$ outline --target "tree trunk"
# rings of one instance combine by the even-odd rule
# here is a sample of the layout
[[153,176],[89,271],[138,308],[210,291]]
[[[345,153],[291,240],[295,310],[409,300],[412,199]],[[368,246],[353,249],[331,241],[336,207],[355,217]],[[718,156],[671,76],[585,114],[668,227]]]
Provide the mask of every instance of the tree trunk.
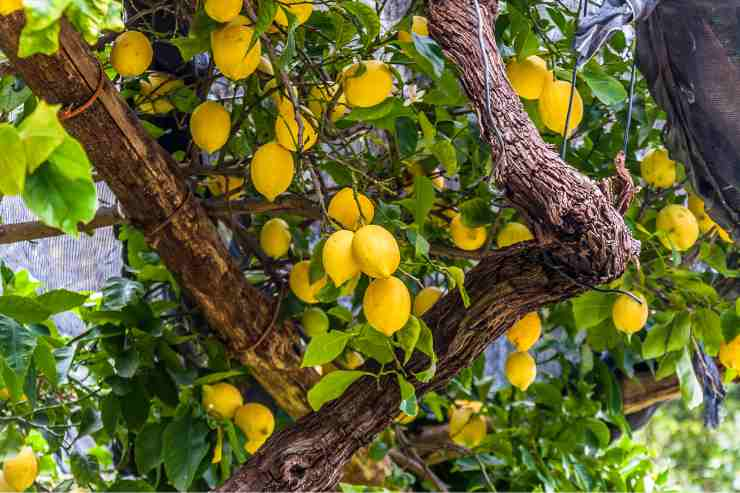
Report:
[[[495,1],[481,1],[483,40],[490,64],[490,115],[486,110],[485,55],[480,52],[475,5],[457,0],[437,0],[429,3],[428,10],[432,34],[451,61],[459,67],[463,84],[479,117],[482,135],[499,152],[494,128],[500,129],[507,156],[496,167],[496,180],[514,206],[526,216],[538,240],[492,252],[467,274],[466,287],[473,304],[466,310],[458,292],[449,293],[423,317],[434,333],[434,345],[438,358],[436,376],[426,383],[412,379],[418,397],[428,391],[441,388],[461,369],[467,366],[494,340],[526,313],[585,291],[585,286],[607,282],[620,276],[631,258],[639,254],[639,243],[632,239],[623,220],[597,185],[560,160],[556,153],[543,142],[507,81],[492,31],[497,5]],[[367,377],[353,384],[341,397],[272,437],[263,448],[222,487],[219,491],[307,491],[332,489],[340,479],[339,470],[357,448],[370,442],[376,434],[388,426],[399,412],[400,396],[396,380],[390,376],[377,380]],[[430,361],[417,354],[407,366],[409,374],[425,369]]]

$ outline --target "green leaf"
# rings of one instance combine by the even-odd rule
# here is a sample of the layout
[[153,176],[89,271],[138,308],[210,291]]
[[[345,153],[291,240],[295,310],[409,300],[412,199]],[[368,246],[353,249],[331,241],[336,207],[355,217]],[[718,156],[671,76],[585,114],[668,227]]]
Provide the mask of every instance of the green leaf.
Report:
[[243,375],[247,373],[246,369],[242,368],[242,369],[219,372],[209,374],[199,378],[194,381],[193,384],[195,386],[210,384],[224,380],[230,378]]
[[337,305],[328,310],[327,313],[332,316],[346,323],[350,323],[354,318],[352,312],[347,308],[341,305]]
[[106,490],[112,493],[144,492],[154,492],[155,490],[148,482],[142,479],[138,480],[130,479],[122,479],[118,478],[115,483]]
[[671,331],[671,322],[661,324],[657,324],[652,327],[642,345],[642,355],[644,359],[655,359],[665,354],[667,348],[667,344]]
[[684,348],[676,365],[676,370],[678,375],[683,401],[689,409],[693,409],[701,404],[703,400],[703,392],[695,374],[690,354],[687,348]]
[[80,306],[88,299],[88,295],[74,292],[63,289],[57,289],[43,294],[36,298],[36,301],[52,314],[64,312]]
[[43,374],[54,388],[56,388],[58,383],[56,361],[51,346],[42,336],[37,339],[37,345],[34,351],[34,362],[37,368],[40,369]]
[[148,423],[142,428],[141,432],[137,434],[135,443],[134,452],[135,460],[137,469],[140,475],[144,475],[153,469],[159,466],[163,461],[163,437],[165,430],[165,425],[162,423]]
[[443,139],[436,142],[430,150],[444,167],[448,176],[452,176],[456,174],[458,169],[458,162],[457,153],[451,141],[447,139]]
[[326,275],[323,263],[323,248],[326,242],[326,239],[322,239],[314,248],[310,259],[309,270],[309,282],[313,284],[319,281]]
[[163,459],[166,473],[171,484],[179,491],[185,491],[189,489],[196,475],[199,465],[210,449],[207,439],[209,428],[205,421],[193,418],[189,413],[184,416],[171,422],[165,429],[162,441]]
[[676,364],[681,356],[680,352],[667,353],[663,358],[662,358],[656,371],[656,380],[660,380],[664,378],[668,377],[674,374],[676,370]]
[[210,47],[210,39],[207,37],[198,38],[189,36],[187,37],[179,37],[169,40],[170,43],[177,47],[184,61],[188,61],[198,54],[208,51]]
[[671,328],[671,333],[666,346],[666,351],[678,351],[684,348],[688,344],[691,332],[691,320],[689,312],[680,312],[673,320]]
[[336,370],[326,375],[315,385],[310,389],[307,396],[310,406],[314,411],[318,411],[325,403],[340,397],[349,386],[362,376],[372,374],[361,371]]
[[47,309],[35,299],[31,298],[13,295],[7,296],[0,296],[0,313],[14,319],[23,324],[39,323],[45,321],[51,316],[51,312]]
[[414,192],[415,206],[414,211],[415,221],[418,225],[422,229],[429,212],[433,209],[435,197],[436,196],[433,183],[427,176],[416,176],[414,179]]
[[581,76],[587,84],[596,98],[606,105],[611,106],[624,101],[628,96],[627,92],[621,83],[615,78],[607,73],[593,60],[586,65],[581,73]]
[[399,149],[401,156],[408,156],[416,152],[418,141],[418,131],[416,122],[412,118],[405,116],[395,119],[395,131],[399,146]]
[[397,341],[404,352],[404,364],[408,362],[411,357],[419,339],[421,331],[421,325],[418,318],[412,315],[402,329],[398,332],[396,334]]
[[351,112],[343,118],[350,121],[365,122],[372,122],[386,117],[393,118],[397,118],[414,114],[410,108],[404,107],[402,101],[394,97],[389,97],[382,102],[375,106],[367,108],[353,108]]
[[11,125],[4,123],[0,123],[0,195],[8,195],[6,196],[18,195],[22,193],[25,185],[27,168],[25,152],[22,140],[17,130]]
[[436,372],[436,363],[438,359],[434,349],[434,343],[432,331],[424,321],[423,319],[419,318],[420,331],[416,346],[417,349],[431,359],[430,366],[425,370],[414,375],[422,382],[429,382]]
[[307,347],[301,366],[308,367],[325,364],[334,360],[342,353],[350,340],[355,337],[356,333],[339,331],[329,331],[329,332],[312,337]]
[[359,1],[343,1],[340,6],[354,17],[362,28],[364,32],[363,38],[365,47],[368,47],[379,34],[381,29],[381,23],[377,13],[373,8]]
[[414,386],[410,383],[399,373],[396,374],[400,389],[401,397],[400,410],[409,416],[416,416],[418,413],[418,405]]
[[383,334],[374,329],[368,324],[364,324],[358,336],[352,342],[351,346],[382,364],[390,363],[394,359],[392,350],[391,350],[388,338]]
[[598,441],[601,448],[603,449],[607,448],[610,442],[611,438],[611,434],[608,427],[602,420],[594,418],[590,418],[586,420],[585,424],[588,430],[590,430],[596,437]]
[[[57,113],[62,105],[50,105],[42,100],[31,114],[21,122],[18,128],[19,134],[25,149],[27,171],[30,176],[38,169],[40,165],[50,158],[53,152],[67,140],[74,140],[69,137],[59,121]],[[83,163],[87,163],[86,155],[83,159]]]
[[464,225],[470,228],[475,228],[491,224],[496,220],[497,214],[493,212],[489,202],[481,198],[475,198],[465,202],[460,206],[462,221]]
[[421,56],[416,58],[417,63],[419,63],[421,69],[436,79],[442,78],[445,66],[445,60],[444,55],[439,45],[429,36],[420,36],[415,33],[412,33],[414,47],[416,52]]
[[254,32],[250,46],[247,52],[249,51],[259,38],[263,34],[270,28],[277,12],[278,6],[274,0],[259,0],[259,5],[256,22],[254,26]]
[[737,337],[740,336],[740,316],[737,315],[733,309],[728,309],[722,313],[721,320],[721,324],[724,341],[728,343],[732,341]]
[[37,337],[30,331],[15,321],[3,315],[0,315],[0,356],[4,361],[3,377],[12,396],[16,399],[20,398],[24,381],[37,345]]
[[116,430],[121,410],[120,402],[114,393],[110,393],[102,399],[100,403],[101,417],[105,431],[111,436],[113,436]]
[[426,114],[422,110],[418,114],[418,120],[421,127],[424,141],[424,145],[429,149],[434,143],[437,133],[435,126],[430,122]]
[[577,329],[581,330],[596,326],[611,316],[611,312],[613,303],[613,296],[608,294],[595,291],[590,291],[572,300],[573,313]]
[[32,0],[23,2],[26,19],[19,41],[18,56],[23,59],[37,53],[52,54],[58,50],[58,41],[60,29],[59,21],[64,11],[73,0]]
[[130,378],[134,376],[139,366],[139,354],[135,347],[132,347],[127,349],[119,354],[115,355],[114,359],[116,374],[121,377],[126,378]]

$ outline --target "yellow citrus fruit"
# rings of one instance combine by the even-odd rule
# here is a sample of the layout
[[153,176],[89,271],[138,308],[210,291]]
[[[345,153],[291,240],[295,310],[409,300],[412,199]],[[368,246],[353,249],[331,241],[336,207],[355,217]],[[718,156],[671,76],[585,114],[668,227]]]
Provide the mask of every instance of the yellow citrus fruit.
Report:
[[241,394],[237,388],[227,383],[222,382],[212,385],[203,385],[203,392],[202,403],[207,412],[219,418],[226,419],[231,419],[236,411],[243,403],[243,399]]
[[680,205],[673,204],[665,207],[658,213],[656,220],[656,225],[657,229],[666,233],[665,236],[660,237],[660,241],[666,248],[670,249],[674,248],[679,251],[684,251],[690,248],[697,240],[699,233],[699,227],[696,219],[689,209]]
[[524,61],[518,61],[514,59],[507,64],[506,69],[507,75],[512,87],[518,96],[530,100],[535,100],[540,97],[546,84],[553,80],[553,75],[547,68],[546,62],[538,56],[535,55],[527,57]]
[[[318,117],[323,114],[328,105],[334,98],[339,87],[336,83],[328,87],[320,86],[314,86],[309,93],[309,108],[314,115]],[[332,122],[336,122],[346,113],[348,109],[346,105],[346,96],[342,93],[338,98],[330,113],[329,118]]]
[[[411,32],[417,34],[418,36],[425,37],[429,36],[428,21],[426,17],[420,16],[413,16],[411,28]],[[405,31],[401,31],[398,33],[398,37],[401,42],[409,43],[413,42],[412,36],[409,32]]]
[[461,214],[457,214],[452,220],[450,224],[450,232],[454,245],[461,249],[470,251],[480,249],[486,242],[488,234],[486,227],[469,228],[463,224]]
[[262,91],[263,95],[269,94],[276,106],[279,114],[288,114],[286,115],[294,114],[294,107],[288,94],[286,91],[288,91],[298,98],[298,92],[296,88],[291,85],[287,89],[283,86],[279,86],[276,78],[271,78],[265,85]]
[[439,173],[439,175],[432,178],[432,182],[435,188],[439,191],[443,191],[445,188],[445,180],[443,175]]
[[244,434],[250,441],[265,441],[273,432],[275,428],[275,420],[272,411],[267,407],[258,403],[248,403],[239,407],[236,411],[234,417],[234,423]]
[[[4,387],[0,389],[0,400],[9,400],[11,396],[10,395],[10,390]],[[21,397],[18,402],[25,402],[27,399],[25,392]]]
[[452,441],[459,445],[469,448],[475,448],[482,442],[486,435],[486,431],[487,426],[485,418],[482,416],[472,416],[457,434],[451,435]]
[[657,188],[667,188],[672,186],[676,180],[676,163],[669,158],[667,150],[661,148],[650,151],[643,159],[640,165],[641,175],[645,182]]
[[[391,95],[393,87],[393,77],[391,72],[387,65],[383,62],[378,60],[371,60],[360,62],[353,65],[344,71],[343,76],[344,91],[348,104],[355,107],[370,107],[375,106],[382,102]],[[360,69],[361,66],[365,68]]]
[[329,329],[330,323],[328,316],[321,308],[316,307],[312,307],[305,310],[302,316],[301,323],[307,336],[312,337],[326,333]]
[[14,490],[19,492],[23,491],[32,485],[38,474],[38,462],[33,450],[29,447],[23,447],[19,453],[13,457],[5,460],[3,467],[3,474],[6,483],[11,486]]
[[[1,469],[0,472],[0,492],[6,493],[5,492],[11,493],[10,492],[15,492],[14,488],[7,483],[4,476],[4,474]],[[4,15],[6,14],[1,14]]]
[[361,271],[371,277],[378,278],[387,278],[395,272],[400,263],[400,251],[397,242],[391,233],[381,226],[375,225],[368,225],[359,229],[354,235],[352,246],[352,251]]
[[338,358],[338,362],[345,368],[351,370],[358,368],[363,365],[365,361],[362,355],[356,351],[351,350],[347,350]]
[[206,0],[204,8],[207,15],[211,18],[219,22],[224,23],[232,21],[240,12],[243,4],[243,0]]
[[637,332],[643,328],[647,322],[649,310],[648,304],[645,296],[640,293],[634,293],[642,302],[642,304],[637,303],[634,299],[624,294],[620,294],[615,301],[612,308],[612,317],[615,327],[620,331],[630,334]]
[[250,174],[251,180],[256,190],[271,202],[279,195],[287,190],[292,182],[294,174],[294,163],[292,154],[282,146],[275,142],[270,142],[259,147],[255,153],[251,162],[250,169]]
[[496,239],[498,248],[501,248],[509,246],[520,242],[535,239],[528,227],[523,224],[516,222],[509,222],[499,232]]
[[[571,83],[564,81],[553,81],[545,84],[538,102],[539,111],[542,121],[547,128],[562,135],[565,135],[565,125],[568,109],[571,90]],[[583,103],[580,95],[577,89],[575,89],[571,114],[568,126],[568,134],[571,135],[581,122],[583,117]]]
[[404,283],[395,277],[372,280],[366,291],[363,300],[363,312],[369,324],[375,329],[389,337],[404,326],[410,317],[411,309],[411,298],[408,290]]
[[246,451],[253,455],[257,452],[260,447],[266,442],[266,438],[265,440],[247,440],[244,447]]
[[261,45],[258,39],[251,50],[247,51],[252,43],[253,29],[248,25],[249,21],[244,17],[239,15],[222,28],[211,33],[211,48],[213,52],[213,61],[222,74],[233,80],[238,80],[246,78],[256,70],[260,62]]
[[541,334],[541,321],[537,312],[530,312],[512,326],[507,333],[508,340],[516,347],[517,351],[528,351],[537,341]]
[[289,279],[289,284],[291,289],[296,296],[305,303],[312,304],[318,303],[316,296],[326,283],[326,276],[312,284],[310,282],[310,261],[306,260],[296,264],[291,271]]
[[141,80],[140,85],[140,93],[135,99],[135,105],[142,113],[149,114],[164,114],[172,111],[175,107],[170,100],[169,96],[178,89],[184,86],[183,81],[163,72],[155,72],[148,75],[147,80]]
[[206,183],[209,190],[213,195],[217,197],[229,195],[229,200],[243,196],[245,192],[241,191],[236,193],[231,193],[243,187],[244,182],[244,178],[233,176],[216,175],[216,176],[209,177]]
[[[302,132],[300,140],[302,145],[299,145],[299,125],[294,111],[292,111],[293,105],[291,104],[284,105],[278,113],[275,124],[275,133],[277,142],[289,151],[297,151],[299,147],[304,151],[308,150],[316,144],[318,137],[313,121],[313,115],[307,108],[301,112]],[[282,111],[289,107],[291,111]]]
[[23,8],[22,0],[0,0],[0,15],[7,15],[15,11]]
[[443,293],[441,289],[437,287],[426,287],[419,292],[414,299],[413,308],[413,313],[415,316],[420,317],[425,313],[439,300]]
[[284,11],[287,10],[292,14],[297,17],[297,25],[300,25],[306,22],[311,16],[313,9],[313,0],[279,0],[277,11],[274,20],[275,23],[283,27],[287,27],[289,24],[288,18]]
[[212,153],[224,146],[228,140],[231,128],[231,119],[229,114],[223,106],[216,102],[212,101],[207,101],[202,103],[193,111],[190,121],[190,130],[195,144],[200,148],[210,153]]
[[732,241],[730,236],[727,231],[717,224],[706,212],[703,200],[693,194],[689,194],[688,201],[688,209],[693,213],[697,220],[700,231],[705,234],[716,230],[718,236],[724,241],[728,243]]
[[131,77],[138,76],[144,73],[151,63],[153,58],[153,51],[152,46],[149,40],[143,33],[136,31],[128,31],[119,35],[115,40],[111,54],[111,63],[114,69],[123,77]]
[[524,391],[528,388],[535,379],[536,375],[536,364],[531,355],[527,352],[520,351],[510,354],[505,365],[505,373],[507,378],[512,385]]
[[740,372],[740,336],[738,336],[728,343],[723,342],[720,347],[719,356],[720,361],[726,368],[735,370]]
[[342,189],[331,198],[328,208],[328,215],[348,230],[357,230],[363,224],[370,224],[374,217],[374,205],[366,196],[358,192],[355,194],[352,188],[346,188]]
[[409,424],[415,420],[417,416],[410,416],[403,412],[402,412],[398,414],[394,420],[394,422],[401,424]]
[[340,286],[350,279],[356,277],[360,272],[360,266],[356,260],[353,253],[353,240],[355,235],[352,231],[344,230],[339,230],[331,235],[324,244],[322,255],[324,269],[336,286]]
[[282,257],[287,253],[290,247],[292,237],[290,231],[289,226],[283,219],[277,218],[273,218],[266,222],[263,226],[260,232],[260,245],[263,251],[269,256],[275,259]]

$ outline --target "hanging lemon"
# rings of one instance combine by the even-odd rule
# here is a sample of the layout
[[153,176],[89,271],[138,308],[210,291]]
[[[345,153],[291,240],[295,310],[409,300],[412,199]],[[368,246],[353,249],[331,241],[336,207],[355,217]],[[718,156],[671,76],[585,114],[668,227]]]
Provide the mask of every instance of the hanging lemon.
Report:
[[232,21],[240,12],[243,4],[243,0],[206,0],[204,7],[206,14],[211,18],[219,22],[224,23]]
[[254,31],[249,25],[249,21],[244,17],[239,15],[222,28],[211,33],[211,45],[214,63],[223,75],[233,80],[241,80],[252,74],[257,68],[260,62],[261,45],[258,39],[250,50]]
[[462,214],[458,214],[452,218],[450,225],[450,232],[454,245],[461,249],[470,251],[479,249],[485,244],[488,234],[485,227],[469,228],[462,223]]
[[266,197],[268,201],[273,202],[277,196],[286,191],[292,182],[294,174],[294,164],[292,154],[276,142],[270,142],[258,148],[253,157],[250,167],[250,174],[252,183],[259,193]]
[[344,86],[344,91],[347,101],[351,106],[358,107],[370,107],[378,105],[391,95],[393,88],[393,77],[391,72],[387,65],[383,62],[378,60],[370,60],[354,64],[345,70],[342,77]]
[[175,91],[184,86],[183,81],[163,72],[155,72],[148,75],[147,80],[140,80],[140,94],[134,99],[134,103],[138,110],[146,114],[165,114],[175,109],[170,97]]
[[216,416],[222,419],[231,419],[236,411],[243,403],[242,395],[237,388],[227,383],[221,382],[213,385],[203,385],[203,394],[202,403],[207,412]]
[[553,74],[548,70],[545,60],[536,55],[532,55],[521,61],[514,59],[507,64],[506,69],[507,75],[512,86],[517,95],[525,99],[532,100],[538,99],[541,95],[546,84],[553,80]]
[[260,245],[263,251],[269,256],[275,259],[279,258],[285,255],[289,250],[292,238],[288,224],[283,219],[277,218],[273,218],[266,222],[263,226],[260,232]]
[[329,330],[330,322],[326,312],[320,308],[316,307],[312,307],[305,310],[302,316],[301,321],[304,331],[308,337],[315,337],[325,333]]
[[411,301],[410,294],[404,283],[395,277],[372,280],[366,291],[363,300],[363,312],[368,322],[373,328],[389,337],[402,328],[408,321],[411,311]]
[[296,264],[291,271],[289,278],[289,285],[294,294],[305,303],[312,304],[318,303],[316,296],[326,283],[326,276],[312,284],[310,281],[310,261],[305,260]]
[[725,368],[734,370],[740,372],[740,336],[736,336],[732,341],[721,343],[719,354],[720,361]]
[[508,340],[516,347],[517,351],[528,351],[537,341],[541,334],[541,321],[537,312],[530,312],[512,326],[507,333]]
[[656,225],[657,229],[666,233],[666,235],[660,237],[661,243],[669,250],[673,248],[679,251],[684,251],[689,249],[698,240],[699,230],[698,223],[694,215],[685,207],[675,204],[664,207],[658,214],[656,220]]
[[700,231],[706,234],[716,230],[718,237],[728,243],[732,241],[730,236],[727,231],[717,224],[706,212],[703,200],[693,194],[689,194],[688,201],[688,209],[693,213],[697,220]]
[[128,31],[119,35],[115,40],[111,54],[111,63],[114,69],[123,77],[131,77],[138,76],[144,73],[151,63],[153,58],[153,51],[152,46],[148,38],[140,32],[136,31]]
[[340,286],[350,279],[356,277],[360,272],[360,266],[356,260],[353,251],[353,241],[355,234],[351,231],[345,230],[341,230],[332,234],[325,243],[323,248],[322,257],[324,268],[327,274],[333,281],[336,286]]
[[[275,125],[275,133],[277,142],[289,151],[297,151],[300,147],[302,151],[307,151],[316,144],[318,137],[316,130],[313,123],[313,116],[309,109],[304,109],[299,116],[302,124],[302,132],[300,137],[301,143],[299,146],[299,124],[295,112],[292,110],[293,106],[288,100],[288,104],[281,107],[278,114]],[[289,108],[291,111],[284,111]]]
[[352,243],[352,250],[356,261],[363,273],[375,278],[386,278],[392,275],[397,269],[400,263],[400,251],[394,236],[384,228],[377,225],[368,225],[359,229],[354,235]]
[[345,228],[353,231],[358,229],[361,224],[370,224],[374,217],[374,207],[372,202],[366,196],[347,187],[339,191],[330,201],[328,208],[328,212],[329,216],[340,224]]
[[[411,28],[411,32],[416,34],[421,37],[429,37],[428,21],[426,17],[420,16],[413,16],[412,21]],[[399,41],[406,43],[412,43],[413,39],[412,35],[406,31],[399,31],[398,36]]]
[[441,298],[443,291],[437,287],[426,287],[419,292],[414,299],[413,312],[415,316],[420,317],[425,313]]
[[516,222],[509,222],[499,232],[496,239],[498,248],[501,248],[509,246],[520,242],[534,239],[534,237],[530,230],[523,224]]
[[677,168],[675,161],[670,159],[665,149],[654,149],[647,154],[640,163],[641,176],[648,184],[658,188],[667,188],[673,186],[676,180]]
[[7,15],[23,8],[22,0],[0,0],[0,15]]
[[212,101],[206,101],[198,106],[193,112],[190,119],[190,130],[194,143],[200,148],[210,153],[212,153],[224,146],[228,140],[231,128],[231,119],[229,114],[223,106],[216,102]]
[[[334,98],[339,89],[339,85],[333,84],[328,87],[322,86],[314,86],[309,93],[309,108],[314,115],[318,117],[323,114],[329,104]],[[333,122],[337,121],[346,113],[348,109],[346,105],[346,96],[342,93],[338,98],[329,115],[329,119]]]
[[30,447],[23,447],[18,454],[10,458],[6,458],[3,467],[4,481],[16,491],[20,492],[25,490],[33,484],[38,474],[38,461],[33,451]]
[[530,354],[526,352],[513,352],[508,358],[505,365],[505,374],[510,383],[521,390],[526,391],[536,377],[536,365],[534,360]]
[[641,300],[641,304],[626,294],[620,294],[615,301],[612,308],[612,317],[615,327],[620,331],[630,334],[637,332],[643,328],[647,321],[649,312],[647,300],[642,293],[633,293]]
[[283,27],[288,27],[289,23],[285,10],[289,11],[293,15],[297,18],[297,25],[301,25],[309,19],[313,10],[313,0],[279,0],[276,13],[274,20],[275,23]]
[[[565,134],[565,123],[568,111],[570,96],[572,87],[570,83],[565,81],[555,81],[545,84],[539,99],[538,104],[540,116],[544,125],[549,129],[564,136]],[[583,103],[580,95],[577,89],[574,89],[573,101],[571,113],[568,126],[568,135],[572,135],[582,120],[583,116]]]

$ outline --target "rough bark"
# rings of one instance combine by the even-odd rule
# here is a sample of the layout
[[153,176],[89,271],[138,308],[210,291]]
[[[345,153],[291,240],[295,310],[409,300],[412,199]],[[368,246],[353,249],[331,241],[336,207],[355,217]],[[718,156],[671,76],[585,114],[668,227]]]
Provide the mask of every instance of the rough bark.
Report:
[[[502,133],[507,159],[496,168],[496,180],[510,201],[524,214],[535,231],[538,240],[492,252],[468,273],[465,285],[473,304],[466,310],[458,293],[449,293],[424,316],[434,334],[434,346],[438,356],[437,372],[432,381],[426,383],[413,380],[417,395],[442,387],[524,314],[583,292],[585,285],[606,282],[621,275],[630,259],[639,252],[639,243],[632,239],[622,219],[595,183],[561,161],[555,152],[543,142],[506,80],[503,63],[497,51],[492,29],[497,6],[495,1],[481,1],[484,42],[491,66],[490,93],[491,113],[486,112],[486,87],[483,58],[477,38],[478,27],[474,4],[452,0],[435,0],[428,4],[431,32],[450,60],[459,67],[463,84],[479,117],[483,136],[498,151],[494,127]],[[389,377],[378,380],[364,378],[354,384],[339,398],[272,437],[263,448],[222,487],[220,491],[306,491],[331,489],[340,478],[338,471],[355,449],[366,444],[397,416],[400,397],[396,379]],[[410,373],[425,369],[429,361],[418,355],[406,366]]]

